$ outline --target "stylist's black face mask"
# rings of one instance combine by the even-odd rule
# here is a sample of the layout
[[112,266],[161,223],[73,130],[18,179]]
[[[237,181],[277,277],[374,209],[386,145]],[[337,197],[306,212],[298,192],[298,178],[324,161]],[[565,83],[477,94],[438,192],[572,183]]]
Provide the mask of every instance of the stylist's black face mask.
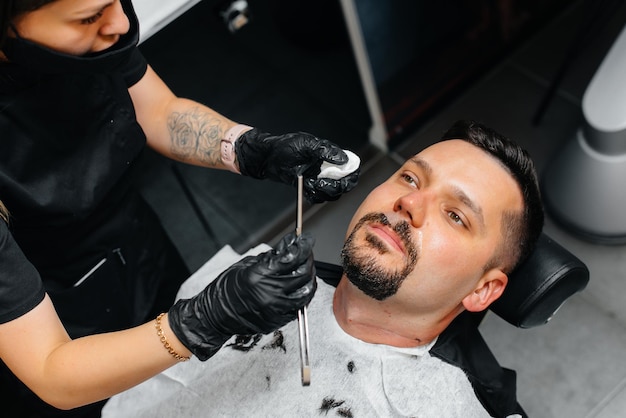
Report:
[[8,38],[3,51],[10,62],[21,65],[37,72],[53,74],[64,73],[108,73],[126,60],[138,42],[139,36],[139,24],[130,0],[121,0],[125,12],[130,22],[130,28],[127,34],[122,35],[116,44],[105,50],[80,56],[76,56],[55,51],[28,40],[22,38],[18,35],[14,38]]

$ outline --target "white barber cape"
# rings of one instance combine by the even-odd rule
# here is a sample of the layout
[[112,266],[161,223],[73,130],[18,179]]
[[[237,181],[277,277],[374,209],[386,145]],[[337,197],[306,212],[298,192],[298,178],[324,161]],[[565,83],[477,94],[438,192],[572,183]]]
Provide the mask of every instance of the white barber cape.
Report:
[[[469,381],[463,371],[429,355],[428,351],[432,345],[408,349],[365,343],[346,334],[336,323],[332,310],[333,287],[318,279],[318,290],[308,309],[310,340],[311,384],[305,388],[301,383],[299,345],[297,321],[291,322],[273,334],[243,338],[232,337],[215,356],[202,363],[194,357],[188,362],[180,363],[143,383],[110,399],[103,411],[103,418],[142,417],[156,418],[215,417],[385,417],[489,417],[476,397]],[[242,257],[229,247],[225,247],[182,285],[178,297],[187,298],[199,293],[217,274]],[[256,254],[268,250],[269,246],[258,246],[245,255]]]

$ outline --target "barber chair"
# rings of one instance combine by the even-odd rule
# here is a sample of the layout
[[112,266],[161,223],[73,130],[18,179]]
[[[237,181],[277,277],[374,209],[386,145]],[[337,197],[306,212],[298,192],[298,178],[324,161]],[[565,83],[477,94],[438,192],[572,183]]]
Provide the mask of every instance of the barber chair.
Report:
[[[589,280],[589,270],[583,262],[545,234],[542,234],[534,251],[529,258],[510,275],[508,284],[504,294],[488,308],[509,323],[519,328],[533,328],[547,323],[569,297],[585,288]],[[493,417],[504,417],[514,412],[522,417],[528,417],[515,398],[516,375],[514,371],[501,367],[482,337],[478,328],[487,311],[475,313],[465,311],[455,319],[439,338],[453,338],[460,342],[463,351],[445,352],[446,348],[438,350],[437,345],[431,350],[431,354],[448,360],[463,357],[464,370],[470,379],[478,397]],[[341,266],[316,261],[317,275],[331,285],[337,285],[342,273]]]

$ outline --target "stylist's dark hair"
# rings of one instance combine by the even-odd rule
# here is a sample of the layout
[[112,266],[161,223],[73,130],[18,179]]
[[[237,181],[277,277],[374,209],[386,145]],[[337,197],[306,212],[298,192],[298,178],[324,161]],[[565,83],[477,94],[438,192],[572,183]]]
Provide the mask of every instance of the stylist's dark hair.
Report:
[[477,122],[461,120],[455,123],[442,135],[442,140],[459,139],[466,141],[480,148],[494,157],[506,168],[518,184],[522,194],[524,208],[521,214],[514,212],[506,213],[503,218],[504,244],[486,268],[490,267],[497,263],[504,263],[508,274],[512,271],[530,255],[543,229],[544,215],[537,175],[534,164],[527,151],[508,138]]
[[0,50],[2,50],[10,26],[14,18],[22,13],[35,10],[56,0],[0,0]]

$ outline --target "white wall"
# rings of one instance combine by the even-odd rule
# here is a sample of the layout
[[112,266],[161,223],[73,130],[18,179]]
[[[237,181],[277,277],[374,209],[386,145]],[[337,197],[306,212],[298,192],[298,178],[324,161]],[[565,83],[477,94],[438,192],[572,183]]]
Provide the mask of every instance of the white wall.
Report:
[[133,5],[137,14],[140,24],[140,42],[143,42],[200,1],[201,0],[132,0]]

